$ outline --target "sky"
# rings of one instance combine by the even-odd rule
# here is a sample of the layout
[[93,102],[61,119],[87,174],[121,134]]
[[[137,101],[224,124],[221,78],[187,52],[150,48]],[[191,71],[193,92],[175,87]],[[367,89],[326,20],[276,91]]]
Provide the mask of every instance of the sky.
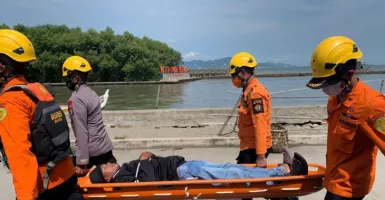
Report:
[[371,64],[385,64],[385,0],[263,0],[119,0],[1,0],[2,11],[0,13],[0,21],[12,26],[18,23],[30,26],[45,24],[64,24],[70,27],[80,27],[84,30],[91,28],[102,30],[109,26],[118,34],[128,31],[139,37],[146,36],[163,42],[182,53],[184,60],[208,60],[231,56],[240,51],[247,51],[253,54],[259,62],[281,62],[298,65],[309,65],[312,52],[321,40],[333,35],[343,35],[353,39],[364,54],[363,60]]

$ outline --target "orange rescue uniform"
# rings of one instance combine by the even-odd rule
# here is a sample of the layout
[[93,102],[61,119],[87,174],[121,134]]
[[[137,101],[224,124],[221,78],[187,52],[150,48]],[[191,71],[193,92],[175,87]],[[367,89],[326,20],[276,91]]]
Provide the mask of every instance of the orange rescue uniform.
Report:
[[326,164],[327,168],[324,180],[323,185],[329,192],[345,197],[363,197],[369,193],[375,180],[376,156],[379,148],[384,155],[385,153],[385,97],[379,92],[371,88],[362,82],[360,80],[349,94],[345,101],[339,104],[337,97],[330,97],[328,103],[327,109],[328,113],[328,132],[327,145]]
[[[33,119],[36,107],[36,103],[22,91],[14,91],[12,92],[6,92],[0,96],[0,135],[8,160],[13,178],[13,181],[16,194],[18,200],[30,200],[38,197],[39,191],[41,191],[43,187],[43,175],[46,169],[46,165],[38,166],[37,158],[35,156],[30,150],[32,145],[30,139],[31,136],[30,125]],[[69,157],[58,163],[52,171],[50,175],[50,179],[48,189],[52,188],[61,184],[67,180],[75,174],[75,170],[71,159]],[[10,86],[18,84],[26,84],[28,83],[23,76],[17,76],[5,84],[3,91]]]
[[270,147],[272,147],[271,122],[271,98],[269,93],[265,87],[255,78],[249,83],[249,84],[243,93],[241,101],[239,107],[239,115],[238,126],[239,130],[238,135],[240,139],[240,150],[251,149],[256,149],[256,154],[259,155],[265,154]]

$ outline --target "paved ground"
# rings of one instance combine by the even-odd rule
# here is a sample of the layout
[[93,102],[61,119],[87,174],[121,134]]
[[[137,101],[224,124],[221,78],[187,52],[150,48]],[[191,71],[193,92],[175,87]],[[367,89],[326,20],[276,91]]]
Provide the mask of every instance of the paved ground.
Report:
[[[236,148],[199,148],[195,149],[182,149],[178,150],[162,149],[151,150],[154,154],[166,156],[175,154],[184,156],[187,159],[200,159],[209,160],[215,162],[235,162],[234,158],[236,157],[238,149]],[[378,157],[376,181],[370,195],[368,195],[364,200],[381,200],[385,199],[385,194],[383,191],[385,187],[385,171],[381,170],[385,163],[385,159],[383,155],[379,153]],[[300,153],[310,162],[324,164],[325,146],[301,146],[291,148],[292,152],[296,151]],[[0,187],[1,199],[15,199],[14,191],[13,189],[11,175],[6,173],[4,169],[0,167],[0,174],[3,178],[0,181]],[[120,163],[126,161],[137,158],[142,150],[131,150],[129,151],[117,151],[115,154]],[[311,195],[299,198],[302,200],[322,200],[326,191],[323,190],[322,191]],[[272,154],[268,161],[271,162],[280,162],[282,158],[281,154]]]

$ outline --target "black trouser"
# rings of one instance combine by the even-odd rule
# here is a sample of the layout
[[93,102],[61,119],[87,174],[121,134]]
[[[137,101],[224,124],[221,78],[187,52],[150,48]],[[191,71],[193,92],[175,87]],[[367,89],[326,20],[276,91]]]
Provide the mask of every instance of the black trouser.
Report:
[[[256,163],[257,157],[256,153],[256,149],[248,149],[240,151],[238,157],[236,158],[237,162],[237,164],[252,164]],[[272,198],[269,200],[296,200],[299,198],[295,197],[285,197],[281,198]],[[272,147],[268,149],[265,155],[266,158],[268,158],[269,154],[272,152]],[[251,200],[251,198],[243,198],[243,200]]]
[[325,196],[324,200],[363,200],[365,196],[361,197],[357,197],[353,198],[343,197],[332,193],[328,191],[327,192]]
[[[117,161],[115,157],[113,155],[112,151],[110,151],[106,153],[98,156],[90,157],[89,164],[88,163],[87,168],[91,168],[95,165],[96,166],[102,164],[109,163],[107,162],[113,163],[117,163]],[[73,156],[72,159],[75,166],[76,166],[76,156]]]
[[85,199],[78,188],[77,184],[78,180],[76,174],[69,179],[60,185],[57,186],[44,192],[45,193],[40,194],[37,200],[85,200]]

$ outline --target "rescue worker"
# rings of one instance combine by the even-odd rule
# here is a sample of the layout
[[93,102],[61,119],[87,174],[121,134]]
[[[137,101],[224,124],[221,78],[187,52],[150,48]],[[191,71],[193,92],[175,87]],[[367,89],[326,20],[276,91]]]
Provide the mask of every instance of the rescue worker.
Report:
[[240,139],[240,151],[237,160],[237,164],[247,164],[256,163],[257,167],[266,167],[267,163],[267,159],[272,147],[272,137],[270,128],[271,124],[271,98],[268,91],[254,76],[254,70],[258,64],[255,58],[250,54],[246,52],[240,52],[233,56],[229,64],[228,72],[232,77],[232,82],[235,87],[244,89],[238,111],[239,113],[238,126],[239,130],[238,135]]
[[[271,98],[268,90],[254,76],[254,70],[258,65],[257,60],[249,52],[239,52],[232,57],[229,64],[228,72],[232,77],[232,82],[235,87],[244,89],[238,111],[239,115],[238,122],[238,126],[239,130],[238,135],[240,139],[240,151],[238,156],[236,159],[238,164],[256,164],[257,167],[267,167],[267,158],[271,152],[272,148],[271,121]],[[271,200],[297,200],[297,197],[284,197],[282,198],[271,198]],[[249,200],[249,198],[243,198],[243,200]]]
[[13,177],[13,182],[17,200],[29,200],[36,199],[40,200],[53,199],[71,200],[84,199],[77,189],[77,177],[70,157],[71,151],[69,137],[69,131],[64,113],[51,95],[41,83],[29,83],[26,79],[24,75],[30,63],[36,60],[35,51],[33,46],[28,38],[23,34],[17,31],[9,29],[2,29],[0,32],[0,75],[1,79],[0,86],[1,90],[0,99],[0,130],[2,162],[10,171]]
[[361,66],[359,60],[363,54],[354,41],[348,37],[340,36],[332,36],[321,41],[313,52],[311,59],[312,78],[307,84],[308,87],[314,89],[321,89],[329,97],[327,105],[328,124],[326,162],[327,167],[323,184],[327,191],[325,200],[335,200],[339,199],[362,200],[371,190],[375,179],[376,159],[378,147],[384,155],[385,151],[385,97],[379,92],[371,88],[360,80],[355,73]]
[[67,58],[62,67],[62,75],[67,78],[66,82],[67,88],[73,91],[68,103],[68,109],[70,116],[72,128],[76,139],[76,155],[73,160],[76,164],[76,171],[79,176],[83,176],[88,173],[88,169],[95,165],[105,164],[109,162],[113,164],[117,162],[112,152],[113,148],[112,142],[108,135],[104,125],[99,97],[96,92],[91,89],[87,84],[87,78],[88,74],[92,69],[88,61],[82,57],[78,56],[72,56]]

